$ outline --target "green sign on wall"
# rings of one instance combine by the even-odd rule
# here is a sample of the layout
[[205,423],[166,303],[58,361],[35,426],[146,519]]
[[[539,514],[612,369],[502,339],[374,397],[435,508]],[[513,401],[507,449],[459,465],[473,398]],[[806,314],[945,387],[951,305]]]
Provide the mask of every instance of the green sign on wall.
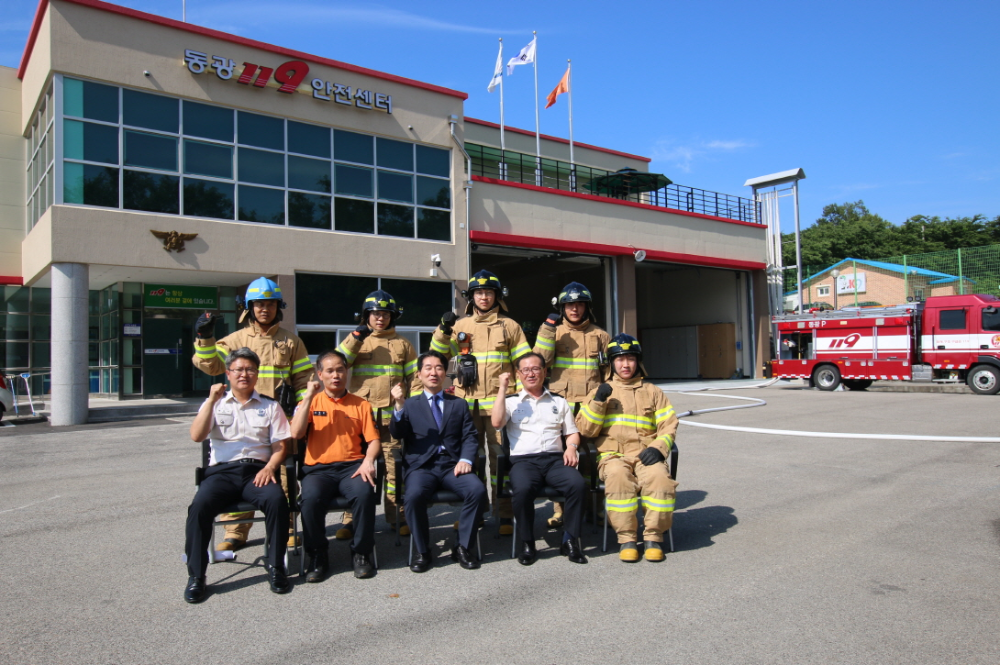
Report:
[[166,285],[144,284],[144,307],[149,308],[179,308],[218,309],[218,291],[216,287],[177,285]]

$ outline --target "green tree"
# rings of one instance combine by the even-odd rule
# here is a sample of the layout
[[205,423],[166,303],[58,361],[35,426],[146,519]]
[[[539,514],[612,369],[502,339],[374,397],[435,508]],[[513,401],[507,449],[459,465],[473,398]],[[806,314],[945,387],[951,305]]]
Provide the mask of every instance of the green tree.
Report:
[[[824,207],[822,215],[813,226],[807,228],[801,232],[802,262],[804,266],[827,266],[845,258],[875,259],[899,253],[899,246],[894,227],[890,222],[868,210],[862,200],[840,204],[830,204]],[[783,234],[783,260],[786,265],[793,265],[795,261],[794,234]]]

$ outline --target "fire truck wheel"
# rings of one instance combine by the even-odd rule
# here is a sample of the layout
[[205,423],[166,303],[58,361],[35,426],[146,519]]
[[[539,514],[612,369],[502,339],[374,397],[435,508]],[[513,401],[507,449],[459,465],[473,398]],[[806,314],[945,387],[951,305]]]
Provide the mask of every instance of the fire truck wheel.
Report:
[[860,379],[862,380],[855,379],[851,380],[845,379],[842,381],[847,389],[853,391],[861,391],[865,390],[872,385],[873,381],[869,379]]
[[974,393],[984,395],[992,395],[1000,391],[1000,370],[990,365],[978,365],[971,369],[968,374],[967,383]]
[[826,391],[832,391],[837,389],[841,382],[841,376],[837,367],[833,365],[821,365],[814,370],[812,378],[814,384],[819,390]]

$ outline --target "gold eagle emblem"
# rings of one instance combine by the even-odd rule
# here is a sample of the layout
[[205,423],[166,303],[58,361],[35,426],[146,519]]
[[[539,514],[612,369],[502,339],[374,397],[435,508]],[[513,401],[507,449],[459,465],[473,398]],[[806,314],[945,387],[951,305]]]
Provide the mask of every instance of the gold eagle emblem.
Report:
[[161,231],[151,230],[150,232],[157,238],[162,240],[164,249],[169,252],[171,251],[182,252],[185,250],[185,242],[197,238],[198,234],[194,233],[180,233],[176,231],[163,232]]

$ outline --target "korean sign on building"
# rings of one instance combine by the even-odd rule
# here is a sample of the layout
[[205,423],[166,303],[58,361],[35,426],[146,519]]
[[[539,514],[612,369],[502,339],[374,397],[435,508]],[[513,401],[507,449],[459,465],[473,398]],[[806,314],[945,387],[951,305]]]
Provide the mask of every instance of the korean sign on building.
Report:
[[836,286],[838,295],[846,294],[861,293],[866,292],[866,274],[862,272],[845,271],[845,272],[837,276]]
[[[235,82],[240,84],[263,88],[273,79],[278,86],[276,91],[289,94],[294,93],[307,77],[309,72],[308,64],[297,59],[282,63],[275,68],[244,62]],[[380,110],[392,115],[392,96],[314,77],[310,82],[313,97],[319,100],[369,110]],[[187,48],[184,52],[184,62],[191,73],[198,75],[212,69],[221,80],[233,80],[237,66],[234,60],[224,56],[212,55]]]
[[190,308],[210,310],[218,308],[218,295],[217,288],[213,287],[178,285],[164,285],[144,284],[144,307],[149,308]]

